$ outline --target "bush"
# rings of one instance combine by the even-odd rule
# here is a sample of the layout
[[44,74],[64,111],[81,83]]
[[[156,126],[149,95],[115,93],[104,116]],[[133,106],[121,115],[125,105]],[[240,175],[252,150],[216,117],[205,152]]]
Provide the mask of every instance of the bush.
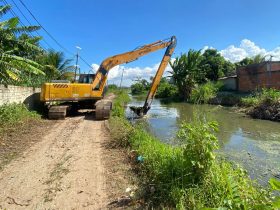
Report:
[[14,103],[12,104],[7,104],[0,106],[0,130],[16,126],[18,124],[22,123],[26,120],[32,118],[38,118],[39,115],[34,112],[29,111],[24,104],[18,104]]
[[177,86],[174,85],[169,83],[165,80],[162,80],[159,85],[155,96],[157,98],[167,98],[176,97],[178,94],[178,90]]
[[200,85],[194,89],[192,90],[189,101],[192,103],[208,103],[208,101],[212,98],[216,97],[219,90],[222,86],[223,85],[219,82],[207,82],[207,83]]
[[113,107],[111,112],[111,116],[116,117],[125,117],[125,112],[124,108],[125,104],[129,102],[130,100],[129,95],[128,97],[127,91],[122,89],[114,92],[117,96],[113,103]]
[[115,117],[111,117],[109,120],[111,135],[111,146],[116,147],[125,147],[129,146],[129,137],[131,134],[133,130],[133,128],[132,126],[125,118],[116,116]]
[[256,92],[251,95],[251,96],[244,98],[241,99],[241,105],[249,107],[253,106],[257,106],[263,103],[269,104],[278,103],[280,100],[280,91],[272,88],[270,89],[263,88],[260,92]]
[[145,92],[145,86],[141,83],[138,82],[132,85],[131,86],[131,93],[134,95],[141,94]]
[[107,87],[109,92],[113,92],[118,90],[118,86],[114,84],[109,84]]
[[[179,145],[174,146],[163,143],[145,131],[142,125],[132,127],[124,117],[114,117],[110,119],[112,137],[122,146],[129,145],[132,150],[136,152],[138,161],[138,173],[143,189],[143,194],[146,199],[153,202],[153,206],[165,206],[169,208],[175,207],[179,209],[199,209],[203,208],[230,209],[278,209],[277,199],[273,204],[269,190],[264,190],[250,179],[247,174],[243,169],[224,160],[215,158],[215,150],[218,149],[218,141],[215,135],[217,131],[217,123],[213,122],[205,122],[197,119],[191,123],[183,123],[178,133]],[[275,182],[274,187],[280,184]]]

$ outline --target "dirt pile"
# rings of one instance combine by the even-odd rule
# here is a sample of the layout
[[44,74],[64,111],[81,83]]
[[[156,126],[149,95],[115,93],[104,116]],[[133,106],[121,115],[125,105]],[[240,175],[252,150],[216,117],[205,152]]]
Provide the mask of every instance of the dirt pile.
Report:
[[249,109],[248,114],[254,118],[261,119],[276,121],[280,122],[280,101],[272,103],[269,101],[265,101],[259,105],[254,107],[250,110]]

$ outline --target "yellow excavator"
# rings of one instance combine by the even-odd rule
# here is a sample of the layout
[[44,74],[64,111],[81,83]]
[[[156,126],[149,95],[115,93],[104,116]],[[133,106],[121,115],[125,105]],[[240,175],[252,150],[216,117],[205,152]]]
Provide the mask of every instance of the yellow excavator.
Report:
[[104,60],[101,64],[95,75],[81,75],[78,83],[71,83],[68,81],[53,81],[50,83],[43,83],[41,91],[40,100],[45,103],[48,109],[48,117],[51,119],[65,119],[68,110],[72,109],[95,108],[95,116],[97,120],[109,119],[110,111],[112,108],[112,102],[109,100],[103,99],[106,83],[109,71],[115,66],[125,63],[131,62],[149,53],[165,48],[167,48],[153,80],[143,107],[130,107],[137,115],[142,116],[146,114],[149,110],[164,71],[173,53],[176,46],[176,37],[172,36],[170,39],[162,40],[139,47],[131,51],[110,57]]

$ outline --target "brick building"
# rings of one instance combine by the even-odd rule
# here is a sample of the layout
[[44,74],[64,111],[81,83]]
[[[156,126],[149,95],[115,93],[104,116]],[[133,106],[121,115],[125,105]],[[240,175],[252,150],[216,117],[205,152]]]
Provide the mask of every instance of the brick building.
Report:
[[263,62],[258,64],[254,64],[243,67],[238,68],[237,71],[237,89],[242,92],[248,92],[265,87],[268,88],[272,88],[279,89],[280,91],[280,63],[279,61],[275,62],[271,62],[267,61],[269,62]]

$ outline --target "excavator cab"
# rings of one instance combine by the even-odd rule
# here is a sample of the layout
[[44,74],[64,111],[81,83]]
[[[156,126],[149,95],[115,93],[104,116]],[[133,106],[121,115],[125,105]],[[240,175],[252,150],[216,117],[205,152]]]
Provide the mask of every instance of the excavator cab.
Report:
[[79,81],[79,83],[90,84],[92,83],[93,79],[95,76],[95,74],[80,74],[79,77],[78,83]]

